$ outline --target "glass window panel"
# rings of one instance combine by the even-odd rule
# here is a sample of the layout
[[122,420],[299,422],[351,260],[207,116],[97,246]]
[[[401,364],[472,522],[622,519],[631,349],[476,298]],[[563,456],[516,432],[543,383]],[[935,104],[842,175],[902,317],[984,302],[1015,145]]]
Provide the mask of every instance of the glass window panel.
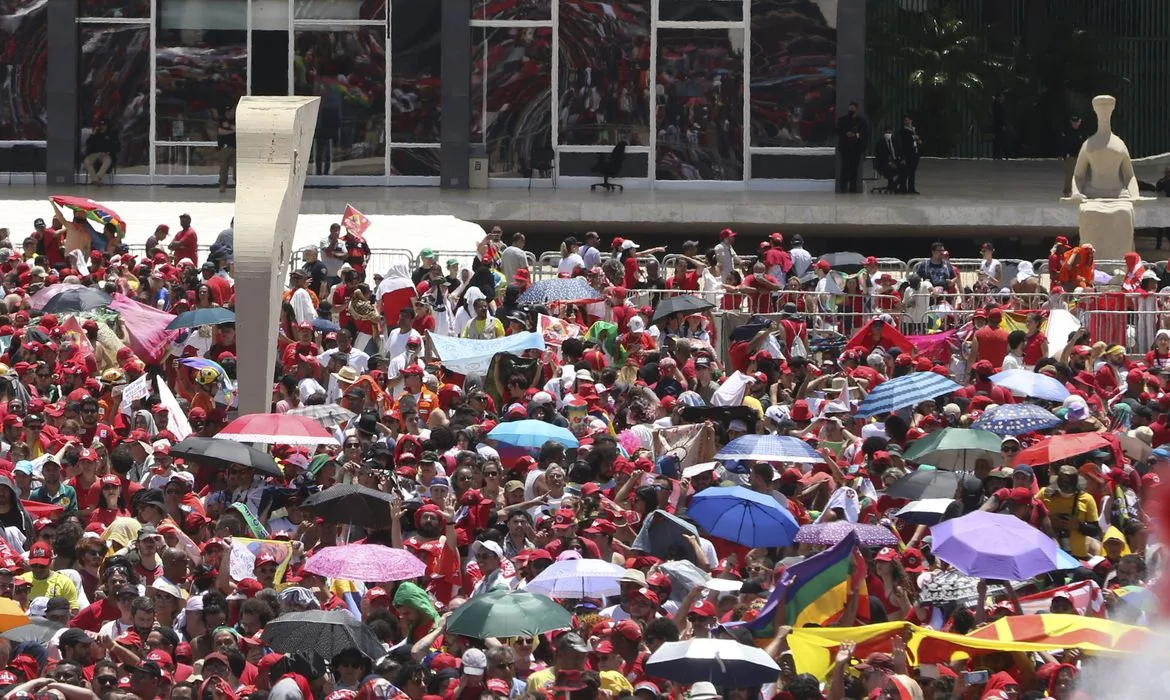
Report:
[[107,121],[109,131],[117,136],[120,147],[115,159],[121,173],[134,166],[149,164],[149,82],[149,26],[91,25],[80,26],[81,49],[79,102],[84,151],[89,132],[99,119]]
[[382,175],[385,171],[385,32],[382,27],[350,28],[320,31],[296,31],[295,36],[296,55],[294,81],[296,95],[321,95],[310,173],[318,175]]
[[472,20],[551,20],[551,9],[553,0],[472,0]]
[[659,19],[663,21],[741,21],[743,17],[743,0],[659,0]]
[[754,0],[752,4],[751,99],[751,142],[753,146],[816,146],[831,145],[834,138],[836,87],[836,63],[837,41],[835,13],[824,9],[826,3],[794,3],[789,0]]
[[391,175],[406,176],[431,176],[438,177],[440,173],[440,148],[391,148]]
[[[473,28],[472,109],[472,142],[486,144],[492,176],[528,178],[534,166],[541,171],[551,159],[551,28]],[[486,115],[486,134],[480,128]]]
[[168,141],[216,141],[216,120],[238,101],[247,91],[247,71],[246,0],[159,0],[156,63],[156,81],[157,139]]
[[214,146],[175,145],[171,146],[156,146],[156,175],[218,175],[220,159],[219,149]]
[[80,17],[91,18],[149,18],[151,9],[150,0],[80,0],[78,11]]
[[47,64],[47,0],[16,0],[0,9],[0,46],[4,56],[0,65],[0,140],[46,140],[47,112],[46,70]]
[[659,30],[656,132],[657,145],[656,176],[658,180],[740,180],[743,175],[743,53],[744,31],[739,29],[683,30]]
[[415,0],[394,0],[392,17],[390,25],[392,86],[390,99],[391,119],[391,142],[396,143],[439,143],[441,116],[441,27],[442,11],[440,3],[419,3]]
[[386,0],[293,0],[294,18],[300,20],[378,20],[385,19],[386,13]]
[[650,27],[650,0],[562,0],[559,17],[560,27],[559,140],[562,145],[609,145],[624,141],[631,145],[649,145]]

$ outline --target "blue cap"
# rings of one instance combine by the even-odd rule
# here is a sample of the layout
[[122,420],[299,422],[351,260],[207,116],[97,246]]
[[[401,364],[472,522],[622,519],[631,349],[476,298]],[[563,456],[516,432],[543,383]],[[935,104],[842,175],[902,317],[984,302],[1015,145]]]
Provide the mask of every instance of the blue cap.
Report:
[[1160,447],[1152,450],[1152,456],[1160,460],[1170,461],[1170,449],[1164,447]]
[[1035,475],[1033,469],[1028,465],[1021,464],[1016,466],[1012,467],[1014,473],[1022,473],[1032,477],[1036,476]]
[[450,480],[446,477],[436,476],[429,482],[429,487],[441,486],[443,487],[450,488]]
[[33,463],[28,460],[19,460],[14,466],[13,471],[29,475],[33,475]]

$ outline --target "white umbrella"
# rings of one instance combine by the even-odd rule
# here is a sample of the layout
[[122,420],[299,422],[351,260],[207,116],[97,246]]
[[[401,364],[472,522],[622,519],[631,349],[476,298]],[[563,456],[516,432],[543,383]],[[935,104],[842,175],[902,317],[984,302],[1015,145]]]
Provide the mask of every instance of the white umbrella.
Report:
[[686,684],[708,681],[717,686],[748,687],[776,682],[779,668],[775,661],[762,649],[725,639],[706,639],[696,638],[680,642],[666,642],[646,660],[645,669],[647,675]]
[[600,598],[621,594],[621,587],[618,580],[627,573],[626,569],[606,561],[597,559],[572,559],[555,562],[530,581],[526,587],[527,591],[559,599]]
[[909,503],[896,513],[897,517],[911,524],[920,525],[934,525],[942,520],[947,510],[956,500],[945,498],[928,498]]

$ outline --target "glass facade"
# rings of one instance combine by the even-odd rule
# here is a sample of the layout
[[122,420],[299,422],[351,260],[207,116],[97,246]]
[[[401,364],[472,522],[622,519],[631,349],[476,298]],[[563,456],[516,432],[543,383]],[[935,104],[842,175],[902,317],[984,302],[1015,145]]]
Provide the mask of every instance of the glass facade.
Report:
[[[806,147],[831,154],[836,94],[836,0],[470,0],[470,45],[465,53],[470,64],[468,141],[489,157],[489,173],[495,179],[589,178],[593,161],[622,142],[626,146],[624,181],[742,181],[780,176],[768,160]],[[397,0],[80,0],[78,88],[82,143],[97,120],[107,120],[120,140],[119,172],[163,182],[189,177],[201,182],[216,176],[216,125],[244,95],[313,95],[322,97],[310,165],[310,184],[437,183],[440,166],[444,2]],[[0,94],[0,141],[44,141],[46,131],[47,0],[0,0],[3,90]]]

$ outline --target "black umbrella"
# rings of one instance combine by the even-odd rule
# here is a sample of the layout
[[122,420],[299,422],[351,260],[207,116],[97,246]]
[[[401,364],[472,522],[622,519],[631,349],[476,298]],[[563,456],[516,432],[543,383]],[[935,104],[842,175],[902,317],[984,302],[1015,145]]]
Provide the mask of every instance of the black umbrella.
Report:
[[858,253],[852,252],[840,252],[838,253],[829,253],[821,256],[818,260],[828,262],[831,268],[841,270],[847,272],[855,272],[863,268],[866,257]]
[[108,306],[113,300],[109,294],[92,287],[84,287],[71,289],[56,295],[46,303],[42,309],[42,313],[61,313],[89,311]]
[[914,501],[926,498],[954,498],[958,487],[960,474],[953,472],[938,470],[920,470],[899,479],[892,484],[886,489],[885,494],[892,498],[899,498]]
[[309,497],[302,505],[315,515],[322,518],[327,522],[351,524],[369,529],[384,529],[390,526],[389,506],[392,497],[388,494],[356,484],[336,484]]
[[9,630],[0,635],[4,639],[17,643],[29,643],[48,644],[59,630],[63,629],[65,625],[45,619],[32,618],[28,624],[22,625]]
[[263,474],[274,476],[282,476],[282,472],[271,455],[244,443],[228,440],[192,436],[180,441],[171,448],[171,455],[181,456],[190,461],[209,464],[221,468],[226,468],[232,465],[241,465],[252,468]]
[[356,649],[375,662],[386,654],[385,648],[371,630],[347,611],[339,610],[330,611],[313,610],[284,614],[270,621],[263,630],[262,640],[275,651],[282,653],[291,653],[299,651],[312,651],[329,660],[344,650]]
[[676,313],[692,313],[713,308],[713,303],[691,295],[681,295],[668,298],[659,303],[655,308],[651,323],[656,323]]
[[695,526],[674,515],[661,510],[651,512],[644,522],[631,548],[639,551],[646,552],[667,560],[682,558],[693,562],[693,553],[689,547],[685,536],[689,534],[698,537],[698,531]]

